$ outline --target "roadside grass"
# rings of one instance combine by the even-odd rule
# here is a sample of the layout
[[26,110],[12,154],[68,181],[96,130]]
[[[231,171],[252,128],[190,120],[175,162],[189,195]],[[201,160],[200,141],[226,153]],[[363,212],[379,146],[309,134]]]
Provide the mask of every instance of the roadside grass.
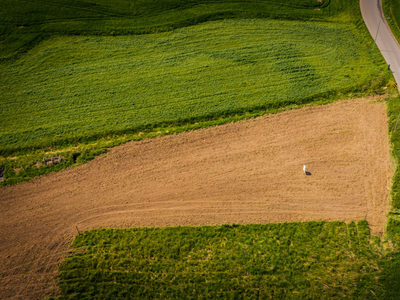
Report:
[[382,269],[378,262],[383,256],[384,246],[378,237],[370,236],[367,221],[346,224],[342,222],[320,222],[289,223],[258,225],[234,225],[191,227],[110,229],[93,230],[85,232],[75,238],[71,255],[60,265],[60,278],[61,296],[57,299],[220,299],[344,299],[371,299],[385,297]]
[[382,4],[383,10],[386,20],[389,25],[392,32],[396,38],[399,43],[400,43],[400,2],[396,0],[382,0]]
[[385,293],[385,299],[396,299],[400,293],[400,210],[400,168],[399,164],[400,160],[400,127],[395,128],[400,111],[400,98],[397,90],[393,90],[393,95],[387,99],[387,108],[389,120],[389,130],[391,146],[391,152],[394,162],[394,173],[392,178],[391,197],[391,203],[387,217],[387,223],[385,238],[389,247],[384,257],[379,263],[382,267],[382,275]]
[[[383,273],[386,295],[386,299],[396,299],[400,294],[400,253],[399,249],[400,241],[400,169],[399,165],[400,159],[400,128],[395,129],[396,124],[400,111],[400,98],[396,90],[391,98],[387,99],[388,107],[389,125],[390,139],[392,146],[392,157],[394,158],[396,166],[392,181],[391,198],[391,208],[388,214],[388,221],[386,231],[386,238],[392,245],[393,251],[390,251],[381,262],[383,269]],[[395,0],[382,0],[382,5],[384,14],[392,32],[400,44],[400,2]]]

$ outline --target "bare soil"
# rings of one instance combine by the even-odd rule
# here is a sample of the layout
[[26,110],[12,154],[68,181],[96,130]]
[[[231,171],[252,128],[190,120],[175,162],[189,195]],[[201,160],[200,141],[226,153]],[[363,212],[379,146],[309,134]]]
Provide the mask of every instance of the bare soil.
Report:
[[[329,105],[309,107],[216,127],[124,144],[86,164],[42,177],[17,185],[0,189],[0,299],[40,299],[57,293],[56,275],[58,265],[65,256],[78,227],[80,231],[104,227],[160,226],[246,223],[286,222],[316,220],[338,220],[347,221],[367,219],[374,234],[382,234],[389,202],[391,175],[386,105],[377,98],[343,100]],[[303,174],[304,163],[310,175]]]

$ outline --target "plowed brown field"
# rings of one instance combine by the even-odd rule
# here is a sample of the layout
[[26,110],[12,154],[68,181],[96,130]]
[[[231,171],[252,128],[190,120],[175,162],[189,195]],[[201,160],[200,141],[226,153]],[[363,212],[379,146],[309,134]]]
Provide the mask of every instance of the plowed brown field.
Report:
[[[388,204],[391,175],[386,106],[375,97],[337,102],[329,105],[304,108],[212,128],[124,144],[86,164],[42,177],[14,186],[0,189],[0,299],[40,299],[57,291],[56,284],[57,266],[64,256],[73,237],[77,232],[75,225],[81,230],[103,227],[153,226],[283,222],[317,220],[342,220],[346,221],[367,219],[374,234],[382,233]],[[303,175],[303,163],[311,174]]]

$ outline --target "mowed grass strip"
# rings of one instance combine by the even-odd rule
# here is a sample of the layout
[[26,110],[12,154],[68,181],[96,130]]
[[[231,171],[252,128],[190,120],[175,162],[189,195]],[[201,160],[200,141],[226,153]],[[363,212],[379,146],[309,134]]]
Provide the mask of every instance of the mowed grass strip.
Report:
[[359,39],[355,26],[312,22],[308,23],[262,20],[217,21],[180,29],[166,33],[127,37],[60,37],[47,40],[18,60],[0,65],[0,117],[2,124],[0,131],[0,155],[10,155],[17,151],[48,147],[52,145],[66,145],[93,140],[110,135],[129,133],[159,126],[177,125],[254,111],[303,103],[340,91],[359,90],[379,74],[379,67],[374,62],[374,57]]
[[377,262],[381,255],[380,238],[370,238],[367,221],[361,221],[357,223],[331,222],[282,223],[281,224],[154,228],[110,229],[90,230],[76,237],[73,243],[74,253],[64,261],[60,268],[60,283],[62,294],[58,299],[271,299],[342,299],[346,297],[354,299],[370,299],[384,295],[380,276],[381,268]]

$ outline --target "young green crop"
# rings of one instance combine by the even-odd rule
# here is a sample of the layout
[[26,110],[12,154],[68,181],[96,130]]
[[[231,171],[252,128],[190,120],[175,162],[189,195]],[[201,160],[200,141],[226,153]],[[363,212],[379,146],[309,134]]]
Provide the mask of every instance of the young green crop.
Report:
[[279,1],[275,0],[244,0],[240,1],[230,0],[120,0],[116,1],[96,0],[60,0],[54,1],[32,0],[1,0],[0,5],[0,59],[8,59],[33,47],[42,40],[52,36],[67,35],[129,35],[165,31],[196,24],[211,20],[216,20],[236,18],[266,18],[300,20],[323,19],[348,20],[352,18],[352,8],[357,6],[357,0],[310,0],[306,1],[298,0]]
[[66,259],[60,267],[60,283],[62,295],[59,299],[230,299],[342,299],[346,297],[354,299],[366,299],[385,296],[380,276],[381,268],[377,263],[382,254],[379,239],[370,239],[367,221],[347,224],[341,222],[316,222],[234,226],[152,228],[114,229],[92,230],[77,236],[73,244],[75,254]]
[[50,145],[65,145],[91,141],[110,135],[129,133],[164,125],[178,125],[249,112],[282,107],[292,104],[300,104],[338,92],[359,91],[381,72],[375,62],[376,58],[358,38],[355,26],[312,22],[307,23],[255,19],[216,21],[163,33],[129,37],[60,37],[47,40],[16,61],[0,64],[0,96],[2,125],[0,129],[0,155],[10,155],[21,150],[45,148]]
[[[0,80],[0,166],[5,166],[4,180],[0,185],[11,184],[78,163],[84,162],[111,147],[130,140],[214,125],[297,107],[311,103],[325,103],[346,97],[366,95],[378,91],[386,85],[388,76],[380,73],[384,62],[377,51],[370,53],[372,39],[362,22],[357,0],[307,1],[248,0],[240,1],[224,0],[210,1],[152,0],[140,1],[122,0],[110,2],[104,0],[48,1],[5,0],[0,2]],[[63,156],[63,164],[56,166],[38,166],[38,161],[55,154]],[[206,22],[220,19],[235,19],[222,21]],[[279,22],[271,19],[287,20]]]
[[400,2],[396,0],[383,0],[382,3],[384,14],[392,32],[399,42],[400,44]]

